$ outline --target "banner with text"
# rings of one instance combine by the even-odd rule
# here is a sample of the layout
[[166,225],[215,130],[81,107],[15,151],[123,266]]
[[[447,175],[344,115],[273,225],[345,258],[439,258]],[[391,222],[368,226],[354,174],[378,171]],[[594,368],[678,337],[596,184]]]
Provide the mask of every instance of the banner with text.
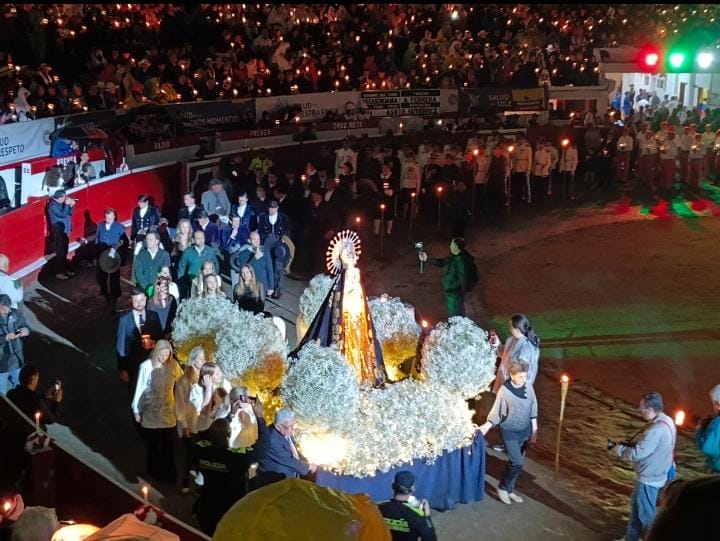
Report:
[[444,113],[457,112],[458,96],[457,90],[443,89],[406,89],[404,90],[373,91],[361,92],[360,105],[367,110],[369,115],[375,117],[402,116],[434,116]]
[[0,125],[0,165],[16,162],[50,154],[50,134],[54,131],[55,121],[51,118],[45,118],[31,121]]
[[298,109],[299,122],[315,122],[322,121],[328,111],[336,111],[341,114],[345,113],[347,104],[352,104],[353,107],[357,108],[359,92],[352,91],[348,92],[317,93],[258,98],[254,99],[257,120],[261,118],[263,112],[267,111],[275,118],[281,115],[289,108]]
[[489,87],[486,88],[463,89],[460,94],[459,105],[459,113],[464,114],[472,114],[488,112],[503,112],[507,111],[522,112],[545,111],[548,107],[548,93],[546,87],[526,88],[517,88],[503,87],[497,88]]
[[248,125],[252,125],[255,120],[255,108],[253,99],[242,99],[238,100],[228,100],[208,102],[193,102],[164,105],[165,110],[179,118],[186,129],[191,132],[200,129],[212,131],[218,131],[240,129]]

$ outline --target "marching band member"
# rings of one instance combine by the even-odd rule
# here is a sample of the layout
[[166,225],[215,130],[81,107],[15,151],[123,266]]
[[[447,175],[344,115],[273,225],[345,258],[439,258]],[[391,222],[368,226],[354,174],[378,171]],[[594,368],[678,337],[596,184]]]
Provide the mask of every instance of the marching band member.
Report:
[[675,132],[674,127],[670,127],[667,134],[667,139],[660,143],[660,187],[666,190],[672,189],[676,171],[676,160],[678,152],[678,145],[675,139]]
[[630,158],[634,145],[634,141],[630,133],[630,128],[626,125],[623,129],[623,134],[618,138],[617,143],[616,170],[616,174],[619,181],[625,183],[628,177],[630,166]]

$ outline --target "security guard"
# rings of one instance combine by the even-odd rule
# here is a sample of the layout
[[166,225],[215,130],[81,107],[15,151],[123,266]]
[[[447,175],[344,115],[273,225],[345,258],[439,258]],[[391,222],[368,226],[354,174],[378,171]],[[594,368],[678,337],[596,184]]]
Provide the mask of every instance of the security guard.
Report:
[[395,494],[391,500],[379,503],[378,506],[391,533],[393,541],[436,541],[437,537],[433,524],[429,517],[430,509],[427,500],[418,501],[412,494],[414,487],[415,479],[412,473],[408,471],[402,471],[396,474],[392,487]]
[[259,437],[256,447],[233,449],[229,447],[231,432],[230,423],[225,419],[216,419],[208,430],[208,440],[200,440],[194,445],[193,469],[202,474],[203,482],[201,493],[194,506],[203,533],[212,536],[219,521],[234,504],[249,492],[248,473],[253,463],[257,462],[263,453],[267,430],[263,417],[263,408],[261,402],[257,401],[253,405],[253,410],[257,418]]

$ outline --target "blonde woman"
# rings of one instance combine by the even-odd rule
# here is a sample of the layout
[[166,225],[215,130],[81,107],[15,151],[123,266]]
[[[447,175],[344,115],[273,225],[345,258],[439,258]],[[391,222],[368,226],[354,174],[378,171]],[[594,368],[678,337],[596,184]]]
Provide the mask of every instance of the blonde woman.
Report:
[[263,312],[265,303],[265,290],[263,284],[257,280],[253,268],[249,265],[244,265],[240,270],[240,279],[233,292],[233,301],[238,304],[240,310],[250,311],[256,314]]
[[182,218],[178,222],[176,228],[176,233],[173,242],[173,248],[171,253],[171,257],[174,264],[178,262],[183,252],[192,245],[192,238],[193,232],[190,220]]
[[192,448],[197,431],[197,422],[198,412],[190,400],[191,392],[194,386],[198,384],[200,371],[206,360],[204,349],[198,345],[189,352],[188,362],[185,366],[183,375],[177,381],[174,386],[175,412],[177,423],[178,434],[185,450],[185,457],[182,480],[182,493],[190,492],[189,475],[192,459]]
[[172,346],[168,340],[158,340],[148,359],[140,365],[137,383],[131,407],[137,421],[144,429],[147,448],[147,474],[158,479],[173,483],[176,478],[173,444],[173,431],[176,425],[175,406],[173,389],[176,381],[182,374],[180,367],[172,357]]
[[222,284],[220,277],[217,274],[217,270],[215,269],[215,265],[211,260],[207,260],[202,265],[200,274],[193,279],[191,285],[191,298],[202,297],[205,285],[204,278],[209,275],[215,275],[217,284]]
[[221,283],[217,275],[211,274],[203,277],[203,290],[200,296],[203,298],[225,298],[226,296],[221,287]]

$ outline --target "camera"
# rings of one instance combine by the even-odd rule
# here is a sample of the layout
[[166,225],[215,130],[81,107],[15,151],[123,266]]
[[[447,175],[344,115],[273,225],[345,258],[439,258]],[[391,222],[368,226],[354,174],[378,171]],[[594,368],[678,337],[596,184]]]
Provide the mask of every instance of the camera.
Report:
[[415,245],[415,249],[422,251],[424,248],[424,242],[416,242]]

